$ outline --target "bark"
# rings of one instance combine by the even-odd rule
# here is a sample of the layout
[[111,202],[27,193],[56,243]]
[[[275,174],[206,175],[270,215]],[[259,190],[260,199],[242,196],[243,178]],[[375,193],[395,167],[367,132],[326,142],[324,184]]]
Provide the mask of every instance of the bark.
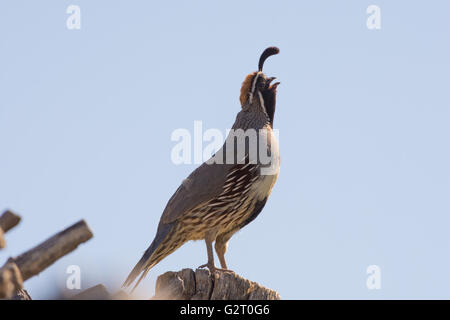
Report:
[[158,277],[156,285],[155,296],[151,299],[188,300],[279,300],[280,296],[276,291],[266,288],[255,282],[245,279],[233,272],[219,272],[212,277],[208,270],[198,268],[195,272],[191,269],[184,269],[178,272],[167,272]]
[[108,292],[105,286],[101,284],[99,284],[84,291],[76,295],[71,298],[73,300],[111,300],[112,298]]
[[[159,276],[157,280],[155,294],[152,300],[280,300],[279,294],[275,291],[264,287],[255,282],[247,280],[233,272],[225,273],[221,272],[212,277],[208,270],[198,268],[195,272],[191,269],[184,269],[177,272],[167,272]],[[109,294],[104,285],[98,285],[84,291],[79,294],[72,297],[71,299],[82,300],[127,300],[136,298],[122,291],[117,292],[116,294]]]
[[[15,258],[9,258],[6,264],[0,268],[0,299],[10,299],[31,300],[31,298],[23,288],[24,281],[41,272],[60,258],[74,250],[80,244],[90,239],[93,235],[91,231],[83,219],[70,227],[56,234],[39,245]],[[13,226],[13,223],[8,223],[7,226]]]
[[72,300],[129,300],[130,296],[126,293],[124,291],[120,290],[114,294],[110,294],[106,288],[103,284],[99,284],[86,290],[70,298]]
[[26,289],[21,288],[23,289],[18,289],[11,298],[11,300],[32,300],[31,296],[29,294]]
[[5,211],[0,217],[0,249],[5,247],[6,243],[4,239],[4,234],[14,227],[20,222],[21,218],[17,215],[10,211]]
[[92,238],[93,234],[84,220],[81,220],[70,227],[58,233],[37,246],[15,258],[9,260],[16,263],[22,275],[23,281],[25,281],[33,276],[37,275],[60,258],[76,249],[80,244],[85,242]]
[[15,296],[16,292],[18,293],[22,288],[23,282],[22,276],[18,267],[14,262],[7,262],[0,270],[0,299],[9,299]]

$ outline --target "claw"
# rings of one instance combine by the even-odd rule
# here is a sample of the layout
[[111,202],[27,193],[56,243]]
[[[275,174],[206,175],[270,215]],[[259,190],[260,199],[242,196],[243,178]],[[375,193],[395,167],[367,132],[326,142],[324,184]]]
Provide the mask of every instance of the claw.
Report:
[[229,273],[233,272],[233,271],[226,269],[218,268],[214,266],[216,265],[211,265],[207,263],[197,267],[200,269],[207,267],[211,274],[215,274],[217,272],[229,272]]

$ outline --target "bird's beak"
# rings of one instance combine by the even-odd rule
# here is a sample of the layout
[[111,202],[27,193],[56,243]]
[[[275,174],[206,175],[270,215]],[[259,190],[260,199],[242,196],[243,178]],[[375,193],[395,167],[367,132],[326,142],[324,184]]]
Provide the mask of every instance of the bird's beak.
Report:
[[276,90],[277,86],[281,83],[279,82],[277,82],[271,85],[271,84],[276,78],[277,77],[273,77],[269,78],[266,84],[267,88],[270,90]]

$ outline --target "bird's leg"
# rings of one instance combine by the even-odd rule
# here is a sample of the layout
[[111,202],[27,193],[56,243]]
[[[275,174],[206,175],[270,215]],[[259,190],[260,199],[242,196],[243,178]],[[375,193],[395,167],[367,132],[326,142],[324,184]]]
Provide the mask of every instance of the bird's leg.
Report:
[[217,252],[218,256],[222,269],[228,270],[228,268],[226,264],[225,258],[224,256],[225,252]]
[[221,234],[217,236],[215,243],[215,249],[221,265],[222,269],[220,269],[221,271],[228,272],[232,272],[234,271],[228,269],[225,259],[225,254],[227,250],[228,242],[231,237],[233,233],[224,233],[226,234]]
[[217,238],[215,244],[215,249],[220,262],[222,268],[224,269],[228,269],[226,263],[225,259],[225,255],[227,248],[227,242],[222,241],[223,239],[221,238]]
[[216,234],[214,233],[207,233],[206,238],[205,236],[205,241],[207,249],[208,261],[207,263],[200,266],[198,267],[201,268],[208,267],[208,268],[213,275],[216,271],[228,271],[228,270],[215,267],[214,259],[214,255],[212,246],[212,242],[214,241]]
[[207,251],[208,258],[208,262],[207,263],[200,266],[198,267],[201,268],[208,267],[208,268],[212,274],[216,269],[214,261],[214,256],[212,246],[212,240],[207,238],[206,236],[205,240]]

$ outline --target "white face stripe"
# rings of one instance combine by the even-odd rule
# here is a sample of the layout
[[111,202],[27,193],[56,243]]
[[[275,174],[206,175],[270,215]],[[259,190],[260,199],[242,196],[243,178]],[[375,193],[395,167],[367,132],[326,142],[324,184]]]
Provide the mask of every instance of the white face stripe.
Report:
[[249,93],[249,102],[252,103],[252,101],[256,85],[257,81],[259,77],[262,73],[260,70],[255,76],[253,80],[251,89]]
[[264,100],[261,92],[259,91],[258,90],[259,102],[260,100],[260,105],[264,113],[267,117],[268,119],[269,117],[266,110]]
[[251,93],[253,93],[255,89],[256,83],[259,77],[262,73],[260,70],[255,76],[252,83]]

